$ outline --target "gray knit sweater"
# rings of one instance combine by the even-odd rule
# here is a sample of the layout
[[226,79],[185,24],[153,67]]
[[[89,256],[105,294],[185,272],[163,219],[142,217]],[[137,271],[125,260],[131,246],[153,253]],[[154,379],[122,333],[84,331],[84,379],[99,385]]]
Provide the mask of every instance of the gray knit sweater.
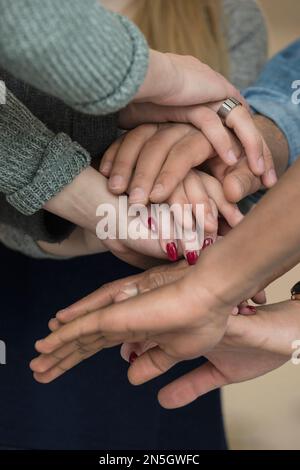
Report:
[[[95,0],[0,0],[0,65],[15,76],[45,92],[61,99],[75,109],[88,114],[108,114],[122,108],[132,99],[143,80],[146,72],[148,59],[148,47],[142,35],[133,24],[124,18],[108,12]],[[84,168],[89,164],[89,155],[64,134],[55,135],[33,117],[8,90],[6,104],[2,105],[0,111],[0,192],[6,194],[8,202],[24,214],[33,214],[75,177]]]
[[[27,254],[38,256],[42,254],[32,244],[33,239],[56,241],[66,236],[66,224],[53,218],[51,232],[47,222],[50,216],[40,209],[44,203],[59,191],[90,163],[90,158],[106,148],[116,136],[116,120],[113,115],[103,118],[88,116],[92,114],[108,114],[124,106],[134,95],[142,82],[147,68],[148,50],[142,35],[128,20],[107,12],[94,0],[0,0],[0,65],[15,75],[54,97],[48,96],[15,80],[5,71],[2,75],[22,103],[8,91],[6,105],[0,106],[0,192],[4,195],[0,200],[0,238],[6,244]],[[228,39],[232,81],[241,88],[253,83],[264,61],[266,49],[266,38],[263,20],[257,7],[252,0],[224,0],[225,25]],[[97,138],[103,141],[97,145],[92,143]],[[29,107],[35,116],[29,112],[23,104]],[[69,138],[79,141],[81,147]],[[37,118],[41,119],[47,126],[43,125]],[[88,113],[85,119],[82,113]]]

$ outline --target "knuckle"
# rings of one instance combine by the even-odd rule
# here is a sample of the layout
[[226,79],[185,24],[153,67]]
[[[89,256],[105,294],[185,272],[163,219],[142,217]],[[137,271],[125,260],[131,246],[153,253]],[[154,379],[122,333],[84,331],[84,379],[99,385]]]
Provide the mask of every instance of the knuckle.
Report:
[[152,366],[153,366],[154,369],[161,373],[163,373],[167,371],[169,367],[169,365],[165,362],[167,361],[162,361],[162,359],[158,360],[158,359],[155,353],[155,350],[150,349],[148,352],[148,356]]
[[153,272],[148,274],[148,289],[150,289],[150,290],[158,288],[164,285],[165,283],[165,277],[164,273],[160,272]]

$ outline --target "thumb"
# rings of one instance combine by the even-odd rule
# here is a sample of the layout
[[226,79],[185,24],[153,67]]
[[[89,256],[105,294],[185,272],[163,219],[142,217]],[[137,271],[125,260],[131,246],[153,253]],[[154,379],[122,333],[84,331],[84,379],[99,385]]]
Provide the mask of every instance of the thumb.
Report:
[[154,347],[149,349],[136,359],[133,365],[129,368],[128,373],[128,378],[131,384],[136,385],[140,385],[161,375],[168,371],[172,367],[179,362],[177,359],[171,356],[162,350],[158,345]]
[[234,167],[229,169],[229,171],[225,177],[223,183],[224,194],[228,201],[233,202],[239,202],[245,197],[257,191],[262,187],[260,178],[252,173],[248,166],[247,160],[244,158]]
[[158,394],[158,400],[162,407],[169,409],[179,408],[187,405],[201,396],[215,389],[227,384],[227,379],[212,363],[208,362],[177,379],[161,389]]

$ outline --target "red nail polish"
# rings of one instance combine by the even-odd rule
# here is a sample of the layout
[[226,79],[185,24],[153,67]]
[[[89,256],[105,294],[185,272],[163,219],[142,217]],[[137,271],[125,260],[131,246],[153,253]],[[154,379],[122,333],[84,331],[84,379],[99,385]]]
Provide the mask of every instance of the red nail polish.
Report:
[[168,243],[166,247],[168,257],[170,261],[177,261],[178,259],[178,255],[177,248],[174,242],[170,242],[172,243]]
[[256,307],[252,306],[247,305],[249,306],[245,307],[252,312],[250,313],[254,313],[252,314],[256,313],[257,309],[256,311]]
[[130,354],[129,359],[129,363],[132,364],[133,364],[133,363],[137,358],[138,356],[134,351]]
[[211,238],[206,238],[204,241],[202,248],[202,250],[203,250],[209,246],[213,244],[213,239]]
[[187,252],[186,254],[186,258],[188,262],[189,265],[195,265],[198,259],[198,255],[196,251],[190,251],[192,252]]
[[156,225],[154,219],[151,217],[149,217],[147,222],[148,224],[149,231],[150,230],[154,232],[156,231]]

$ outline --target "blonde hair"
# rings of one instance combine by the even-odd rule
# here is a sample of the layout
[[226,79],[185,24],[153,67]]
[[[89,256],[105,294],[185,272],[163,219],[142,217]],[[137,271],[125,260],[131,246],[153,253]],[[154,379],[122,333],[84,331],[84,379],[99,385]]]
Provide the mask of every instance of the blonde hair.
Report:
[[221,0],[139,0],[135,2],[135,12],[132,18],[133,20],[145,35],[151,48],[164,52],[171,52],[186,55],[192,55],[211,66],[211,67],[224,75],[228,75],[228,55],[223,32],[223,17],[222,4]]

